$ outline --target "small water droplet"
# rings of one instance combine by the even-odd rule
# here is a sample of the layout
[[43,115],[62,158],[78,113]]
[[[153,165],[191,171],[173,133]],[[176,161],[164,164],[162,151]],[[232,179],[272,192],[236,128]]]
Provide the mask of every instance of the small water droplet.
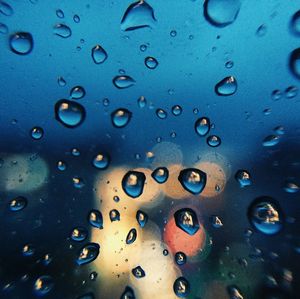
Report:
[[146,224],[148,220],[148,215],[144,212],[140,210],[138,210],[136,214],[136,217],[137,221],[141,228],[145,228],[144,227]]
[[291,99],[297,96],[298,92],[298,88],[295,86],[290,86],[286,88],[285,93],[285,97],[289,99]]
[[221,228],[223,225],[222,221],[219,216],[215,215],[212,215],[210,218],[211,223],[214,228]]
[[70,97],[73,99],[80,99],[84,97],[86,93],[84,88],[80,86],[76,86],[72,88],[70,92]]
[[54,34],[63,38],[67,38],[71,36],[72,35],[72,31],[71,31],[70,27],[66,26],[68,25],[62,24],[56,24],[53,28],[53,30]]
[[181,115],[182,111],[182,107],[178,105],[176,105],[172,107],[172,111],[173,115],[177,116]]
[[84,121],[85,117],[85,111],[84,107],[80,104],[76,102],[62,99],[64,100],[59,100],[55,105],[55,118],[66,127],[70,128],[74,128],[80,125]]
[[155,69],[158,65],[158,61],[153,57],[146,57],[145,60],[145,65],[150,69]]
[[34,292],[39,296],[44,296],[46,295],[52,290],[54,286],[54,282],[52,277],[48,275],[45,275],[41,276],[37,279],[36,280],[34,284]]
[[143,44],[140,46],[140,51],[143,52],[145,52],[147,49],[147,45]]
[[273,101],[277,101],[281,99],[282,97],[282,92],[279,90],[274,90],[271,95],[271,97]]
[[25,197],[19,196],[15,198],[10,201],[9,206],[10,210],[14,212],[23,210],[27,205],[27,199]]
[[108,154],[103,153],[99,153],[94,157],[93,162],[92,161],[94,167],[98,169],[102,169],[102,170],[107,168],[108,167],[110,162],[110,158]]
[[57,9],[56,12],[57,17],[60,18],[64,18],[64,13],[61,9]]
[[164,110],[160,108],[161,109],[157,109],[156,111],[156,115],[161,119],[163,119],[167,118],[167,112]]
[[292,32],[293,33],[298,36],[300,36],[300,10],[298,11],[293,15],[291,19],[290,28]]
[[124,108],[120,108],[111,113],[111,120],[114,127],[118,128],[122,128],[128,125],[129,122],[132,116],[132,113],[128,110]]
[[42,138],[44,134],[44,132],[42,128],[40,127],[35,127],[31,129],[31,134],[30,132],[31,137],[35,140],[38,140]]
[[33,39],[31,34],[27,32],[19,32],[10,36],[10,40],[9,41],[10,45],[10,49],[15,53],[20,55],[24,55],[28,54],[32,51],[33,47]]
[[230,297],[230,299],[243,299],[243,297],[240,290],[235,286],[228,286],[227,289],[227,291]]
[[235,175],[235,178],[236,180],[242,188],[248,186],[252,185],[252,182],[250,174],[247,170],[238,170]]
[[58,161],[57,164],[57,169],[61,171],[65,171],[67,167],[66,163],[63,161]]
[[215,88],[215,92],[220,96],[228,96],[232,95],[236,92],[237,88],[237,83],[236,79],[232,76],[228,76],[230,77],[226,77],[216,84]]
[[158,167],[153,171],[151,175],[154,180],[158,183],[161,184],[166,182],[169,176],[169,172],[167,168],[165,167]]
[[8,32],[8,28],[5,24],[1,23],[0,24],[0,33],[3,34],[7,34]]
[[138,98],[138,104],[139,108],[144,108],[146,106],[147,102],[146,98],[143,96],[142,96]]
[[256,35],[259,37],[263,37],[267,32],[267,26],[264,24],[263,24],[259,26],[256,32]]
[[62,87],[66,85],[66,82],[64,78],[60,76],[57,78],[58,85]]
[[88,234],[87,230],[83,227],[77,227],[73,229],[71,233],[71,239],[74,241],[80,242],[85,240],[86,239]]
[[114,77],[113,82],[114,85],[119,89],[123,89],[128,88],[134,85],[135,85],[136,81],[131,77],[126,75],[120,75],[122,76],[118,76]]
[[170,33],[171,38],[172,37],[175,37],[177,35],[177,31],[176,30],[172,30]]
[[128,244],[128,245],[133,243],[136,239],[137,237],[137,232],[135,228],[132,228],[128,233],[126,239],[126,244]]
[[90,211],[88,215],[88,220],[89,224],[96,228],[103,229],[103,217],[101,212],[97,210],[94,209]]
[[131,287],[127,286],[126,287],[120,298],[121,299],[135,299],[135,295],[134,292]]
[[275,135],[270,135],[266,137],[263,141],[263,146],[266,147],[271,147],[277,145],[279,143],[280,137]]
[[141,266],[138,266],[132,269],[132,273],[135,277],[139,279],[140,278],[146,277],[144,276],[146,275],[144,270],[143,270]]
[[221,140],[220,137],[219,137],[215,135],[210,135],[212,136],[207,137],[207,144],[211,147],[217,147],[221,144]]
[[188,281],[183,277],[180,277],[176,279],[173,285],[173,289],[176,296],[180,298],[184,298],[189,294],[190,290],[190,286]]
[[78,265],[82,265],[90,263],[95,260],[98,256],[100,251],[100,247],[99,244],[95,243],[89,243],[85,245],[80,249],[76,262]]
[[140,0],[131,4],[127,9],[122,19],[121,24],[121,30],[126,31],[134,30],[136,29],[148,27],[153,28],[155,24],[156,20],[154,15],[154,11],[152,7],[145,1],[144,0]]
[[295,193],[299,192],[300,188],[298,184],[295,182],[291,180],[287,181],[286,181],[284,185],[284,190],[288,193]]
[[79,23],[80,21],[80,17],[78,15],[74,15],[73,17],[73,21],[76,23]]
[[186,263],[187,259],[186,255],[184,254],[186,253],[180,252],[176,252],[175,257],[174,256],[176,264],[182,266],[180,265],[184,265]]
[[199,118],[195,123],[195,130],[198,135],[202,137],[207,135],[209,133],[210,129],[210,122],[209,118],[205,117],[201,117],[203,118]]
[[300,79],[300,48],[296,48],[298,49],[293,50],[290,55],[289,59],[289,63],[290,69],[293,75],[298,79]]
[[71,151],[71,154],[76,157],[80,156],[80,152],[79,149],[75,148],[74,147]]
[[51,263],[53,259],[51,255],[49,254],[45,254],[44,258],[43,259],[43,263],[46,267],[47,266]]
[[81,178],[77,176],[76,176],[71,180],[73,180],[73,184],[75,188],[80,189],[82,189],[85,185],[85,184],[82,178]]
[[100,45],[96,45],[96,46],[92,48],[92,58],[95,64],[102,64],[108,57],[107,53]]
[[14,12],[14,11],[11,6],[7,3],[3,1],[0,1],[0,13],[1,13],[6,16],[12,16]]
[[278,135],[284,135],[285,133],[285,128],[282,126],[278,126],[274,128],[273,131]]
[[27,244],[23,246],[22,251],[23,256],[28,257],[33,256],[35,252],[35,249],[33,245],[31,244]]
[[120,214],[118,210],[114,209],[109,212],[110,221],[112,222],[116,221],[120,221]]
[[231,69],[234,65],[234,62],[230,60],[231,61],[227,61],[225,64],[225,66],[227,69]]
[[98,273],[95,271],[94,271],[90,273],[89,277],[91,281],[95,281],[97,279]]
[[124,176],[122,180],[122,187],[124,192],[129,196],[133,198],[137,198],[138,197],[143,193],[144,185],[146,178],[145,174],[141,172],[135,171],[128,171]]

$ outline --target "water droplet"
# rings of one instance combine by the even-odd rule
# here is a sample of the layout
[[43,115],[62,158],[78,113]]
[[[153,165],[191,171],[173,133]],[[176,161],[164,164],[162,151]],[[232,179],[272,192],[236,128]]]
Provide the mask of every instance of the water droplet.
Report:
[[232,76],[228,76],[230,77],[226,77],[216,84],[215,88],[215,92],[220,96],[228,96],[232,95],[236,92],[237,88],[237,83],[236,79]]
[[182,111],[182,107],[178,105],[176,105],[172,107],[172,111],[173,115],[177,116],[181,115]]
[[206,180],[207,178],[206,173],[198,169],[192,168],[189,168],[182,170],[179,175],[178,179],[184,189],[193,194],[198,194],[202,192],[206,184]]
[[136,239],[137,237],[137,232],[135,228],[132,228],[128,233],[126,239],[126,244],[128,244],[128,245],[133,243]]
[[151,175],[154,180],[158,183],[161,184],[166,182],[169,176],[169,172],[167,168],[165,167],[158,167],[153,171]]
[[150,27],[150,28],[154,27],[156,21],[153,8],[145,1],[144,0],[140,0],[131,4],[127,9],[122,19],[121,24],[121,30],[126,31],[128,31],[146,27]]
[[35,249],[33,245],[31,244],[27,244],[22,248],[22,252],[23,256],[29,257],[34,255],[35,251]]
[[271,97],[273,101],[277,101],[282,98],[282,92],[279,90],[274,90],[271,95]]
[[173,289],[176,296],[180,298],[184,298],[189,294],[190,290],[190,286],[188,281],[183,277],[180,277],[176,279],[173,285]]
[[20,211],[24,209],[27,205],[27,199],[25,197],[19,196],[15,198],[10,201],[9,206],[10,210],[15,212],[16,211]]
[[92,58],[95,63],[96,64],[100,64],[104,62],[108,57],[107,53],[100,45],[96,45],[96,46],[92,48]]
[[126,287],[120,298],[121,299],[135,299],[135,295],[134,292],[131,287],[127,286]]
[[82,178],[76,176],[71,180],[73,180],[73,184],[75,188],[80,189],[82,189],[85,185],[85,184]]
[[271,147],[277,145],[279,143],[280,137],[275,135],[270,135],[266,137],[263,141],[263,146],[267,147]]
[[90,273],[89,277],[91,281],[95,281],[97,279],[98,273],[95,271],[94,271]]
[[188,208],[184,208],[179,210],[174,213],[175,222],[177,226],[190,235],[194,235],[199,229],[200,227],[196,213],[192,209]]
[[0,13],[1,13],[6,16],[12,16],[14,12],[11,6],[5,2],[4,1],[0,1]]
[[146,178],[145,174],[141,172],[135,171],[128,171],[124,176],[122,180],[122,187],[125,193],[129,196],[133,198],[137,198],[138,197],[143,193],[144,185]]
[[62,24],[57,24],[53,27],[54,31],[53,29],[54,34],[63,38],[67,38],[71,36],[72,32],[70,28],[70,27],[66,26],[68,25]]
[[103,217],[101,212],[97,210],[94,209],[90,211],[88,215],[88,221],[90,224],[91,225],[96,228],[103,229]]
[[31,137],[36,140],[38,140],[42,138],[44,133],[43,129],[40,127],[35,127],[31,129]]
[[273,129],[276,134],[279,135],[284,135],[285,134],[285,130],[283,126],[278,126]]
[[86,239],[88,234],[87,230],[83,227],[77,227],[73,229],[71,233],[71,239],[74,241],[80,242],[85,240]]
[[119,202],[120,200],[119,196],[114,196],[113,199],[115,202]]
[[140,51],[143,52],[145,52],[147,49],[147,45],[143,44],[140,46]]
[[132,269],[132,273],[135,277],[139,279],[140,278],[146,277],[145,276],[145,272],[142,268],[141,266],[138,266]]
[[230,69],[234,66],[234,62],[232,61],[228,61],[225,63],[225,67],[228,69]]
[[177,35],[177,31],[176,30],[172,30],[170,33],[171,38],[172,37],[175,37]]
[[76,102],[62,99],[64,100],[59,100],[55,105],[55,118],[66,127],[70,128],[74,128],[78,126],[84,121],[85,117],[85,111],[84,107],[80,104]]
[[165,110],[161,109],[157,109],[156,111],[156,115],[161,119],[165,119],[167,116],[167,112]]
[[299,192],[300,188],[298,184],[293,181],[289,180],[290,181],[286,181],[284,185],[284,190],[288,193],[295,193]]
[[158,61],[153,57],[146,57],[145,60],[145,65],[150,69],[155,69],[158,65]]
[[186,262],[187,258],[185,254],[186,253],[180,252],[176,252],[175,257],[174,256],[176,264],[179,265],[184,265]]
[[300,10],[296,12],[292,17],[290,25],[291,25],[290,28],[291,30],[294,34],[299,36],[300,34]]
[[112,222],[116,221],[120,221],[120,214],[118,210],[114,209],[109,212],[110,221]]
[[195,123],[195,130],[198,135],[202,137],[207,135],[209,133],[210,129],[210,122],[209,118],[205,117],[201,117],[203,118],[199,118]]
[[138,210],[136,214],[136,217],[137,221],[141,228],[145,228],[144,227],[146,224],[148,220],[148,215],[144,212],[140,210]]
[[63,161],[59,161],[58,160],[57,165],[58,170],[63,171],[65,171],[67,167],[66,163]]
[[243,297],[240,290],[235,286],[228,286],[227,289],[227,291],[230,297],[230,299],[243,299]]
[[139,96],[138,103],[139,108],[144,108],[146,106],[147,102],[145,97],[143,96],[141,96],[140,98]]
[[250,186],[252,183],[251,177],[249,172],[246,170],[238,170],[235,175],[235,178],[236,180],[242,188],[248,186]]
[[57,78],[57,81],[60,87],[61,86],[62,87],[66,85],[66,82],[64,78],[60,76]]
[[289,59],[289,63],[290,69],[293,75],[298,79],[300,79],[300,48],[296,48],[298,49],[293,50],[290,55]]
[[19,32],[10,36],[10,47],[13,52],[20,55],[24,55],[28,54],[32,51],[33,47],[33,39],[31,34],[27,32]]
[[74,15],[73,17],[73,21],[76,23],[79,23],[80,21],[80,17],[78,15]]
[[93,293],[92,292],[88,292],[90,293],[87,293],[79,297],[76,298],[78,299],[95,299],[95,297]]
[[128,88],[134,85],[135,85],[136,82],[132,77],[124,75],[120,75],[122,76],[118,76],[114,77],[113,82],[114,85],[119,89],[123,89]]
[[297,96],[298,92],[298,88],[295,86],[288,86],[290,87],[286,88],[285,93],[285,97],[289,99],[291,99]]
[[98,169],[102,169],[102,170],[107,168],[108,167],[110,162],[110,158],[108,154],[100,153],[94,157],[93,162],[92,162],[94,167]]
[[74,147],[71,151],[72,155],[76,157],[80,156],[80,153],[79,149],[75,148]]
[[256,35],[259,37],[263,37],[267,32],[267,26],[264,24],[263,24],[259,26],[256,32]]
[[212,215],[210,218],[211,223],[214,228],[221,228],[223,225],[222,221],[219,216],[215,215]]
[[56,12],[57,17],[60,18],[64,18],[64,13],[61,9],[57,9]]
[[238,15],[240,8],[241,4],[239,0],[229,0],[225,1],[221,0],[207,0],[204,4],[204,15],[207,20],[207,21],[216,26],[220,27],[224,27],[228,25],[233,23],[236,19]]
[[5,24],[1,23],[0,24],[0,33],[3,34],[7,34],[8,32],[8,28]]
[[103,105],[104,107],[108,107],[110,103],[109,99],[108,98],[104,98],[102,102],[103,102]]
[[73,99],[80,99],[84,97],[86,93],[84,88],[80,86],[76,86],[72,88],[70,92],[70,97]]
[[39,296],[44,296],[50,292],[53,288],[54,286],[54,282],[52,277],[48,275],[44,275],[42,276],[41,276],[35,281],[34,286],[34,292]]
[[211,147],[217,147],[221,144],[221,140],[220,137],[219,137],[215,135],[210,135],[212,136],[207,137],[207,144]]
[[132,113],[128,110],[124,108],[120,108],[111,113],[111,120],[113,125],[117,128],[122,128],[128,125],[129,122],[132,116]]
[[263,114],[266,115],[266,116],[271,114],[271,108],[267,108],[263,110]]
[[89,243],[85,245],[80,249],[76,262],[78,265],[82,265],[87,264],[95,260],[98,256],[100,251],[100,247],[99,244],[95,243]]
[[280,207],[277,202],[273,199],[269,197],[259,197],[252,202],[248,209],[248,218],[251,224],[260,232],[268,235],[272,235],[278,233],[283,227],[283,215]]
[[49,254],[45,254],[44,258],[43,259],[43,263],[46,267],[47,266],[51,263],[53,259],[51,255]]

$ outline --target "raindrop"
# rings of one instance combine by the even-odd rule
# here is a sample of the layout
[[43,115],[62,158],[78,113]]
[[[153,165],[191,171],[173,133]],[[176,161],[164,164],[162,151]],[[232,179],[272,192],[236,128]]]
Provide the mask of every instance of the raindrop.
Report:
[[184,265],[186,263],[187,259],[186,255],[184,254],[186,253],[180,252],[176,252],[175,256],[174,256],[176,264],[182,266],[180,265]]
[[286,88],[285,93],[285,97],[289,99],[291,99],[297,96],[298,92],[298,88],[295,86],[288,86],[290,87]]
[[66,82],[64,78],[60,76],[57,78],[57,81],[60,87],[61,86],[62,87],[66,85]]
[[46,267],[47,266],[51,263],[53,259],[51,255],[49,254],[45,254],[44,258],[43,259],[43,263]]
[[131,77],[126,75],[120,75],[122,76],[117,76],[113,78],[113,84],[119,89],[123,89],[128,88],[134,85],[135,85],[136,81]]
[[78,265],[82,265],[87,264],[93,261],[97,258],[99,254],[100,248],[99,244],[95,243],[88,243],[80,249],[76,262]]
[[166,256],[168,256],[169,252],[167,249],[164,249],[163,251],[163,255]]
[[282,126],[278,126],[273,129],[276,134],[279,135],[284,135],[285,133],[285,128]]
[[142,268],[141,266],[138,266],[132,269],[132,273],[135,277],[139,279],[140,278],[146,277],[145,276],[145,272]]
[[150,69],[155,69],[158,65],[158,61],[153,57],[146,57],[145,59],[145,63],[146,67],[148,67]]
[[19,32],[10,36],[10,42],[9,40],[11,50],[15,53],[20,55],[24,55],[28,54],[32,51],[33,47],[33,39],[31,34],[26,32]]
[[300,36],[300,10],[296,12],[293,16],[291,20],[290,27],[291,31],[296,35]]
[[97,279],[98,273],[95,271],[94,271],[90,273],[89,277],[91,281],[95,281]]
[[8,32],[8,28],[5,24],[1,23],[0,24],[0,33],[3,34],[7,34]]
[[64,100],[59,100],[55,105],[55,118],[66,127],[70,128],[74,128],[78,126],[84,121],[85,117],[85,111],[84,107],[80,104],[76,102],[62,99]]
[[111,113],[111,120],[114,127],[118,128],[122,128],[128,125],[129,122],[132,116],[132,113],[128,110],[124,108],[121,108],[116,110]]
[[232,95],[236,92],[237,88],[237,83],[236,79],[232,76],[228,76],[230,77],[226,77],[216,84],[215,88],[215,92],[220,96],[228,96]]
[[74,14],[73,19],[75,23],[79,23],[80,21],[80,17],[77,15],[75,15]]
[[215,215],[211,216],[210,219],[211,223],[214,228],[221,228],[223,225],[222,221],[219,216]]
[[172,107],[172,111],[173,115],[177,116],[181,115],[182,111],[182,107],[178,105],[176,105]]
[[121,299],[135,299],[135,295],[133,289],[131,287],[127,286],[126,287],[120,298]]
[[293,75],[298,79],[300,79],[300,48],[296,48],[298,49],[293,50],[290,55],[289,59],[289,63],[290,69]]
[[112,222],[116,221],[120,221],[120,214],[118,210],[114,209],[109,212],[110,221]]
[[9,206],[10,210],[14,212],[23,210],[27,205],[27,199],[25,197],[19,196],[15,198],[10,201]]
[[198,194],[202,192],[206,184],[207,177],[205,172],[195,168],[189,168],[182,170],[179,175],[178,179],[184,189],[193,194]]
[[119,196],[114,196],[113,199],[115,202],[119,202],[120,200]]
[[252,183],[251,177],[249,172],[246,170],[238,170],[235,175],[235,178],[236,180],[242,188],[248,186],[250,186]]
[[282,92],[279,90],[274,90],[271,95],[271,97],[273,101],[277,101],[281,99],[282,97]]
[[161,184],[166,182],[169,176],[169,172],[167,168],[165,167],[159,167],[154,170],[151,175],[154,180],[158,183]]
[[4,1],[0,1],[0,13],[1,13],[6,16],[10,16],[13,15],[14,12],[11,6],[5,2]]
[[122,180],[122,187],[125,193],[129,196],[133,198],[137,198],[138,197],[143,193],[144,185],[146,178],[145,174],[141,172],[135,171],[128,171],[124,176]]
[[97,210],[94,209],[90,211],[88,215],[88,220],[89,224],[96,228],[103,229],[103,217],[101,212]]
[[82,178],[76,176],[71,180],[73,180],[73,184],[75,188],[80,189],[82,189],[85,185],[85,184]]
[[256,34],[259,38],[260,37],[264,36],[267,32],[267,26],[265,24],[261,24],[263,25],[259,26],[256,32]]
[[57,17],[60,18],[64,18],[64,13],[61,9],[57,9],[56,12]]
[[143,96],[142,96],[138,98],[138,104],[139,108],[144,108],[146,106],[147,102],[145,97]]
[[35,249],[32,244],[27,244],[23,246],[22,251],[23,256],[29,257],[34,255],[35,251]]
[[205,117],[201,117],[203,118],[199,118],[195,123],[195,130],[198,135],[202,137],[207,135],[209,133],[210,129],[210,122],[209,118]]
[[228,25],[233,23],[236,19],[238,15],[240,8],[241,4],[239,0],[229,0],[225,1],[221,0],[206,0],[204,4],[204,15],[207,20],[207,21],[216,26],[220,27],[224,27]]
[[156,111],[156,115],[161,119],[163,119],[167,118],[167,112],[165,110],[161,109],[157,109]]
[[63,161],[59,161],[58,160],[57,165],[58,170],[63,171],[65,171],[67,167],[66,163]]
[[73,99],[80,99],[84,97],[86,93],[84,88],[80,86],[76,86],[72,88],[70,92],[70,97]]
[[128,31],[146,27],[150,27],[150,28],[154,27],[156,20],[154,14],[153,8],[145,1],[144,0],[140,0],[131,4],[127,9],[122,19],[121,24],[121,30],[126,31]]
[[71,36],[72,32],[70,28],[66,25],[62,24],[57,24],[53,27],[54,31],[53,29],[54,34],[63,38],[67,38]]
[[272,235],[278,233],[283,227],[283,215],[280,207],[278,203],[273,199],[269,197],[259,197],[252,202],[248,209],[248,218],[250,222],[258,231],[267,235]]
[[266,147],[271,147],[277,145],[279,142],[280,137],[275,135],[270,135],[266,137],[263,141],[263,146]]
[[72,155],[76,157],[80,156],[80,153],[79,149],[75,148],[74,147],[71,151]]
[[211,147],[217,147],[221,144],[221,140],[220,137],[219,137],[215,135],[210,135],[212,136],[207,137],[207,144]]
[[148,215],[144,212],[140,210],[138,210],[136,214],[136,217],[137,221],[141,228],[144,228],[148,220]]
[[104,62],[108,57],[107,53],[100,45],[96,45],[96,46],[92,48],[92,58],[95,64],[100,64]]
[[177,35],[177,31],[176,30],[172,30],[170,33],[171,38],[172,37],[175,37]]
[[295,193],[299,192],[300,188],[298,184],[297,185],[294,181],[288,180],[290,181],[286,181],[284,186],[284,190],[288,193]]
[[232,61],[228,61],[225,63],[225,67],[228,69],[230,69],[234,66],[234,62]]
[[132,228],[128,233],[126,239],[126,244],[128,244],[128,245],[133,243],[136,239],[137,237],[137,232],[135,228]]
[[227,289],[227,291],[230,297],[230,299],[243,299],[243,297],[240,290],[235,286],[228,286]]
[[46,295],[52,290],[54,286],[54,282],[52,277],[48,275],[45,275],[41,276],[37,279],[36,280],[34,284],[34,292],[39,296],[44,296]]
[[199,229],[200,227],[197,216],[194,210],[193,210],[189,208],[185,208],[178,210],[174,213],[174,217],[176,225],[185,232],[190,235],[194,235]]
[[30,133],[31,137],[35,140],[38,140],[42,138],[44,133],[43,129],[40,127],[35,127],[31,129],[31,135]]
[[190,288],[189,282],[183,277],[180,277],[176,279],[173,285],[173,289],[176,296],[180,298],[184,298],[189,294]]
[[85,240],[86,239],[88,234],[87,230],[83,227],[77,227],[73,229],[71,233],[71,239],[74,241],[80,242]]
[[103,105],[104,107],[108,107],[110,103],[109,99],[108,98],[104,98],[102,102],[103,102]]
[[95,168],[104,170],[105,169],[109,166],[110,160],[110,158],[108,154],[102,153],[98,153],[94,158],[92,162],[92,163]]

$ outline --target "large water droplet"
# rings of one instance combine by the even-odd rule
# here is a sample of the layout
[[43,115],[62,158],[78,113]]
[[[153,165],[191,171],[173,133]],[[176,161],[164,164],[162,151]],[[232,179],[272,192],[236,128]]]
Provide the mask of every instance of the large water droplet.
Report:
[[7,3],[3,1],[0,1],[0,13],[1,13],[6,16],[10,16],[13,15],[14,12],[11,6]]
[[84,88],[80,86],[76,86],[72,88],[70,92],[70,97],[73,99],[80,99],[84,97],[86,93]]
[[173,285],[173,289],[176,296],[180,298],[184,298],[189,294],[190,290],[190,286],[188,281],[183,277],[180,277],[176,279]]
[[109,213],[110,221],[112,222],[116,221],[120,221],[120,214],[118,210],[114,209],[112,209]]
[[141,172],[135,171],[128,171],[124,176],[122,180],[122,187],[125,193],[129,196],[133,198],[136,198],[140,196],[143,192],[144,185],[146,178],[145,174]]
[[34,140],[38,140],[42,138],[44,133],[43,129],[40,127],[35,127],[33,128],[32,128],[30,136],[31,134],[31,136]]
[[166,182],[169,176],[169,172],[167,168],[165,167],[159,167],[154,170],[151,175],[154,180],[158,183],[161,184]]
[[136,214],[136,217],[137,221],[141,228],[145,228],[144,227],[146,224],[148,220],[148,215],[144,212],[140,210],[138,210]]
[[127,286],[126,287],[120,298],[121,299],[135,299],[135,295],[134,292],[131,287]]
[[228,96],[232,95],[236,92],[237,88],[237,83],[236,79],[232,76],[228,76],[230,77],[226,77],[216,84],[215,88],[215,92],[220,96]]
[[220,137],[219,137],[215,135],[210,135],[212,136],[207,137],[207,144],[211,147],[217,147],[221,144],[221,140]]
[[42,275],[44,276],[41,276],[35,281],[34,286],[34,292],[39,296],[44,296],[50,292],[53,288],[54,286],[54,282],[52,277],[47,275]]
[[70,27],[66,26],[68,25],[62,24],[57,24],[53,27],[54,31],[53,29],[54,34],[63,38],[67,38],[71,36],[72,32],[70,28]]
[[146,57],[145,60],[145,65],[150,69],[155,69],[158,65],[158,61],[153,57]]
[[97,210],[94,209],[90,211],[88,215],[88,222],[94,227],[101,229],[103,229],[103,217],[101,212]]
[[55,118],[65,126],[69,128],[74,128],[78,126],[84,121],[85,117],[85,111],[84,107],[80,104],[76,102],[68,100],[59,100],[55,105]]
[[77,227],[73,229],[71,233],[71,239],[74,241],[80,242],[86,239],[88,234],[87,229],[83,227]]
[[106,60],[108,56],[106,51],[99,45],[96,45],[96,46],[92,48],[92,57],[93,61],[97,64],[101,64],[102,63]]
[[111,117],[112,123],[115,127],[120,128],[122,128],[126,126],[129,122],[131,118],[132,114],[130,111],[124,108],[120,108],[111,113]]
[[179,265],[184,265],[186,262],[187,258],[185,254],[186,253],[180,252],[176,252],[175,256],[174,256],[176,264]]
[[10,210],[15,212],[16,211],[20,211],[24,209],[27,205],[27,199],[25,197],[19,196],[15,198],[10,201],[9,206]]
[[258,231],[268,235],[272,235],[278,233],[283,227],[283,214],[279,205],[275,200],[269,197],[259,197],[252,202],[248,209],[248,218],[250,222]]
[[177,226],[190,235],[194,235],[199,229],[200,227],[197,216],[194,210],[193,210],[189,208],[184,208],[175,212],[174,215],[175,222]]
[[236,180],[242,188],[248,186],[250,186],[252,183],[250,173],[246,170],[238,170],[235,175],[235,178]]
[[140,278],[146,277],[144,276],[146,275],[144,270],[143,270],[141,266],[138,266],[132,269],[132,273],[135,277],[139,279]]
[[99,244],[95,243],[88,243],[87,245],[83,246],[80,250],[77,258],[76,261],[78,265],[82,265],[87,264],[95,260],[98,256],[100,251],[100,247]]
[[131,77],[126,75],[120,75],[122,76],[118,76],[114,77],[113,82],[114,85],[119,89],[123,89],[128,88],[134,85],[135,85],[136,81]]
[[206,180],[207,178],[206,173],[198,169],[193,168],[189,168],[181,171],[178,178],[179,181],[185,190],[186,190],[193,194],[198,194],[202,192],[206,184]]
[[266,137],[263,141],[263,146],[267,147],[271,147],[277,145],[279,143],[280,137],[275,135],[270,135]]
[[240,8],[241,5],[240,0],[206,0],[204,4],[204,15],[207,20],[212,24],[219,27],[223,27],[228,25],[234,22],[236,19],[238,15]]
[[128,31],[146,27],[150,27],[150,28],[154,27],[156,20],[154,14],[153,8],[145,1],[144,0],[140,0],[140,1],[132,3],[127,9],[122,19],[121,24],[121,30],[126,31]]
[[205,117],[201,117],[203,118],[199,118],[195,123],[195,129],[196,133],[200,136],[206,136],[210,130],[210,122],[209,118]]
[[128,244],[128,245],[133,243],[136,239],[137,237],[137,232],[135,228],[132,228],[128,233],[126,239],[126,244]]
[[110,160],[110,158],[108,154],[102,153],[98,153],[94,158],[92,162],[92,163],[95,168],[104,170],[105,169],[109,166]]
[[19,32],[10,36],[10,40],[9,41],[11,50],[15,53],[20,55],[24,55],[28,54],[32,51],[33,47],[33,39],[31,34],[27,32]]

